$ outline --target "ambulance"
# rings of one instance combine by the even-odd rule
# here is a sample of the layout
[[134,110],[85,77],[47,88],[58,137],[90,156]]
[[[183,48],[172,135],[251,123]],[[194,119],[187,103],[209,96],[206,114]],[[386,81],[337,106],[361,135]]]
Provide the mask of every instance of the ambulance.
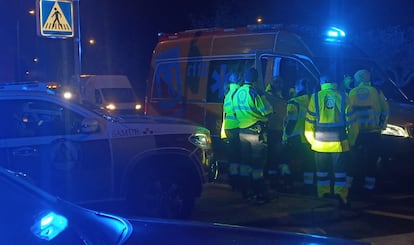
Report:
[[[248,67],[255,66],[259,72],[260,86],[263,90],[275,76],[282,76],[287,83],[285,89],[291,88],[298,77],[306,76],[314,84],[318,79],[318,72],[308,57],[311,56],[311,52],[298,35],[287,31],[279,30],[278,25],[265,29],[260,25],[231,29],[209,29],[193,30],[170,34],[160,34],[158,43],[154,49],[149,80],[148,79],[145,107],[145,113],[151,115],[165,115],[189,119],[209,128],[212,134],[215,150],[218,160],[223,156],[221,149],[223,149],[219,134],[222,121],[222,103],[226,88],[226,81],[231,72],[242,74]],[[280,123],[283,119],[284,112],[280,112]],[[279,107],[283,110],[286,105],[283,104]]]
[[[308,79],[314,92],[319,89],[319,78],[322,72],[330,72],[337,81],[342,81],[344,75],[349,74],[353,75],[357,69],[369,69],[377,85],[382,86],[392,109],[389,124],[383,135],[390,142],[405,145],[395,149],[397,153],[384,153],[383,160],[390,160],[396,157],[406,156],[413,148],[413,126],[412,107],[411,103],[395,83],[386,76],[377,65],[355,51],[349,52],[344,47],[349,47],[342,32],[338,29],[333,29],[328,32],[332,37],[318,39],[319,49],[311,49],[304,37],[291,30],[283,25],[271,25],[261,24],[235,28],[213,28],[189,30],[170,34],[164,33],[159,34],[159,40],[154,49],[148,82],[144,108],[145,113],[149,115],[166,115],[191,120],[205,126],[211,131],[215,153],[218,161],[225,160],[223,143],[220,139],[220,129],[222,122],[222,103],[230,73],[235,72],[241,75],[249,67],[255,67],[259,72],[259,87],[264,91],[276,77],[282,77],[283,84],[277,84],[281,99],[274,107],[276,119],[276,123],[271,126],[281,129],[285,114],[286,102],[290,95],[296,81],[300,79]],[[350,59],[354,54],[360,58],[356,64],[357,59]],[[406,115],[401,114],[401,110],[407,111]],[[386,149],[392,149],[387,145]]]

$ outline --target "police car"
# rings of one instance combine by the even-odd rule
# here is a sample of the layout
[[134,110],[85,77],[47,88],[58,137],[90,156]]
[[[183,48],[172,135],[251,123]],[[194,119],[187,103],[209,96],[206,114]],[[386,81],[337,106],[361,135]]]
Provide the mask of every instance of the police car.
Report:
[[164,117],[154,117],[138,115],[124,116],[114,116],[100,109],[92,109],[70,101],[48,89],[44,83],[26,83],[0,84],[0,113],[2,117],[0,133],[0,164],[4,167],[24,175],[33,183],[45,190],[75,203],[84,204],[118,202],[127,204],[128,209],[135,214],[173,218],[184,218],[190,214],[195,199],[201,194],[203,184],[208,178],[208,169],[212,158],[210,133],[207,129],[186,121]]

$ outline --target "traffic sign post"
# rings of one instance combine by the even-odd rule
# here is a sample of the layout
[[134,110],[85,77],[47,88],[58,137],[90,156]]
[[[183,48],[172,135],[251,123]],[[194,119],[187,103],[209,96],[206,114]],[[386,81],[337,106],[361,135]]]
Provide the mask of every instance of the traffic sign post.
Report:
[[[37,27],[39,36],[50,38],[59,38],[64,39],[69,38],[73,38],[74,46],[74,66],[75,86],[80,87],[81,62],[82,64],[81,49],[80,15],[80,0],[37,0],[36,8],[37,6]],[[74,11],[76,14],[76,20],[74,20]],[[75,12],[74,9],[74,4],[75,6]]]
[[72,1],[68,0],[38,0],[38,32],[40,36],[52,38],[65,38],[74,37],[73,5]]

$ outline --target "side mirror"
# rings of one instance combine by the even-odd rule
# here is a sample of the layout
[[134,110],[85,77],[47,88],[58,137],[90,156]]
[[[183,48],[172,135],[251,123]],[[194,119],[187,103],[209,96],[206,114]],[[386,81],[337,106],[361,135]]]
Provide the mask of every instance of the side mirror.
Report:
[[81,132],[84,133],[94,133],[99,131],[99,125],[97,120],[95,119],[87,119],[89,118],[82,120],[81,125]]

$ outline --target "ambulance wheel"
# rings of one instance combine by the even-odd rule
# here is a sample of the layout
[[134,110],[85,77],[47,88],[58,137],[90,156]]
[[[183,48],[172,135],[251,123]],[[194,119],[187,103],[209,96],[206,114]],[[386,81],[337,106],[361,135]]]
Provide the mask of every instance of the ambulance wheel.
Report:
[[188,191],[185,181],[186,177],[178,175],[174,177],[171,172],[163,173],[156,171],[150,171],[142,175],[138,176],[134,181],[136,183],[130,188],[129,201],[133,214],[144,216],[160,218],[181,219],[185,219],[190,216],[194,205],[195,198],[193,194]]

